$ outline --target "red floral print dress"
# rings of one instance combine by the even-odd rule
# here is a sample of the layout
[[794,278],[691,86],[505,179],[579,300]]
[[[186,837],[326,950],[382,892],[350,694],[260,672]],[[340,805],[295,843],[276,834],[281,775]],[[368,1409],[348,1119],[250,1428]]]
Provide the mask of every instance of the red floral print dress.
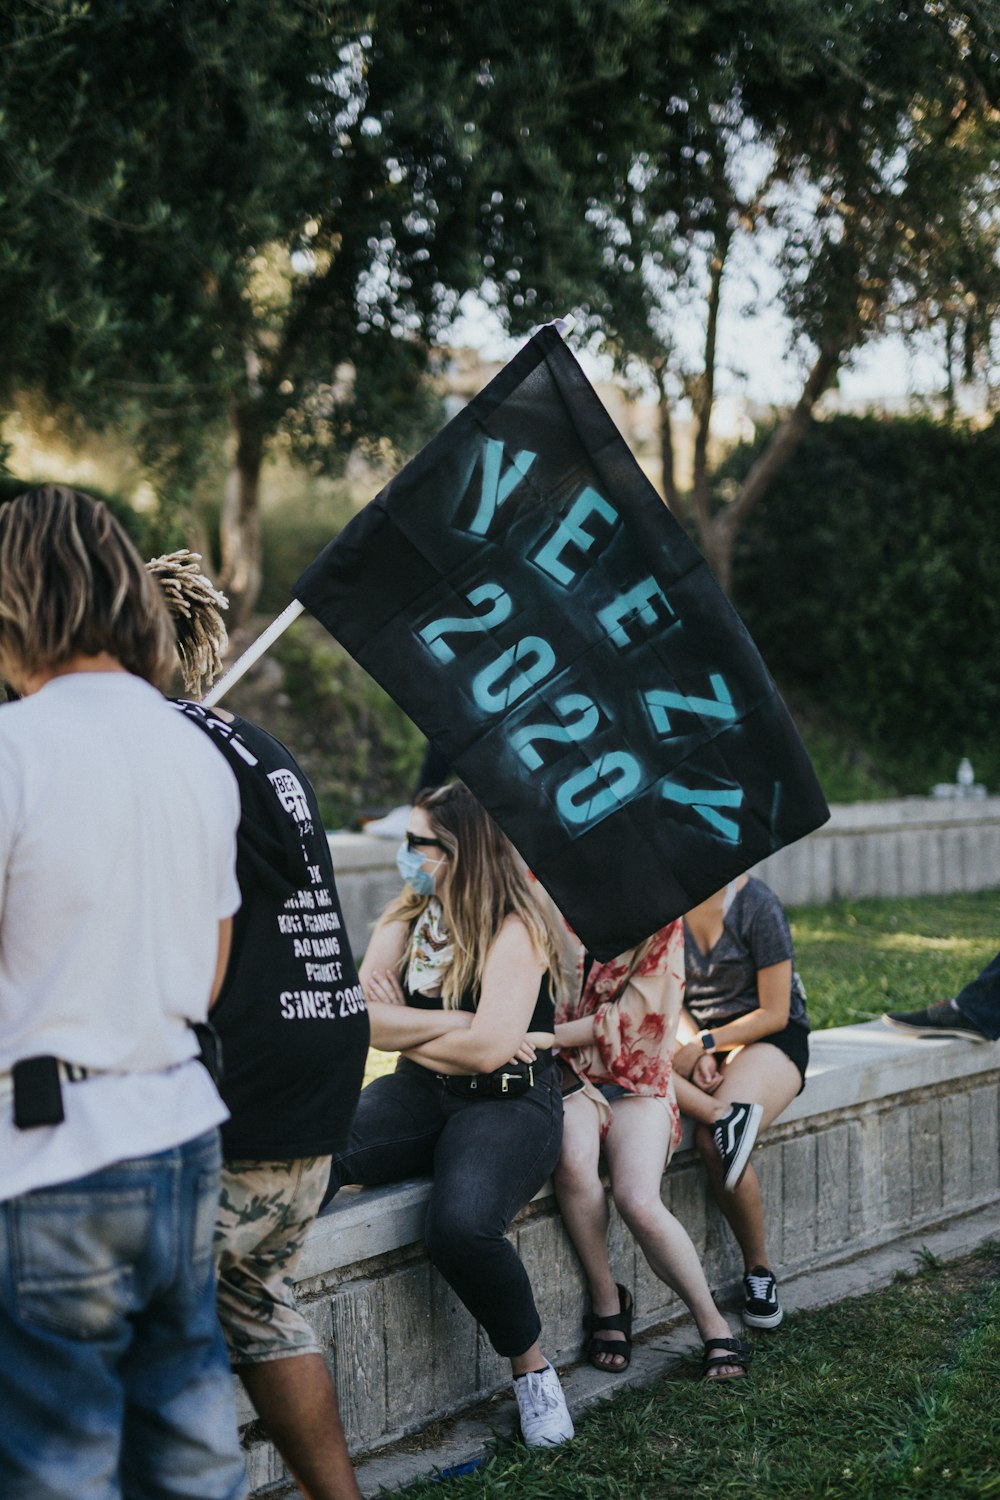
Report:
[[593,963],[584,981],[584,950],[576,943],[576,983],[568,985],[570,997],[557,1008],[557,1024],[594,1015],[594,1041],[582,1047],[560,1049],[560,1055],[586,1085],[584,1091],[600,1110],[602,1139],[611,1125],[612,1111],[596,1086],[614,1083],[632,1094],[662,1098],[673,1119],[673,1147],[680,1142],[680,1118],[672,1081],[672,1056],[685,983],[683,923],[677,920],[657,932],[637,964],[630,951],[605,964]]

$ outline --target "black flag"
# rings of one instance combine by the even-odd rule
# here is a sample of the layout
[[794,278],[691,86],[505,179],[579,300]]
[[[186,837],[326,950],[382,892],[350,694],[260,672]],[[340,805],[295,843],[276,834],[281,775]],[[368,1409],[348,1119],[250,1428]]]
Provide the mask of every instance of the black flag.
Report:
[[647,481],[580,368],[554,329],[545,328],[322,550],[291,591],[410,715],[502,827],[590,951],[604,961],[637,943],[766,856],[825,822],[829,812],[799,736],[751,639],[699,554]]

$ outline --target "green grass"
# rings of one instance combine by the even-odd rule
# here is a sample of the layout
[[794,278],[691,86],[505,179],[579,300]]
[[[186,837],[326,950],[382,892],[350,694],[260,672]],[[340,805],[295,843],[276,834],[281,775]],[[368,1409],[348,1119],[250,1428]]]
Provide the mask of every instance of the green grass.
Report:
[[807,991],[809,1016],[815,1030],[878,1018],[885,1009],[915,1010],[958,990],[1000,949],[1000,892],[894,900],[868,900],[789,909],[797,966]]
[[902,1277],[889,1289],[828,1308],[787,1318],[780,1332],[756,1337],[757,1360],[747,1383],[710,1387],[685,1369],[641,1390],[627,1391],[584,1417],[574,1443],[553,1451],[531,1451],[509,1442],[477,1473],[442,1484],[423,1482],[405,1491],[408,1500],[510,1500],[780,1500],[946,1500],[1000,1496],[1000,1246],[994,1245],[954,1265],[944,1266],[930,1255],[915,1276]]

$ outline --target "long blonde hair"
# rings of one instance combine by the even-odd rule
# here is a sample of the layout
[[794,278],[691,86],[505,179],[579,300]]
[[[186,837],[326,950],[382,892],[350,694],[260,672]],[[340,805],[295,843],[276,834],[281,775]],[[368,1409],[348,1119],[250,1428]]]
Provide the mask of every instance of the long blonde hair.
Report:
[[46,486],[21,495],[0,506],[0,677],[10,680],[63,666],[77,656],[97,656],[106,651],[130,672],[160,686],[168,680],[175,657],[175,634],[161,591],[145,571],[142,561],[124,530],[103,503],[65,486]]
[[[425,812],[448,857],[448,875],[440,894],[445,926],[454,945],[454,958],[441,986],[445,1009],[458,1009],[465,992],[480,985],[486,960],[507,916],[514,914],[525,923],[537,952],[547,968],[554,991],[562,985],[559,938],[554,927],[531,888],[530,877],[506,836],[462,783],[421,790],[413,804]],[[407,889],[383,914],[378,925],[401,920],[412,928],[430,900]]]

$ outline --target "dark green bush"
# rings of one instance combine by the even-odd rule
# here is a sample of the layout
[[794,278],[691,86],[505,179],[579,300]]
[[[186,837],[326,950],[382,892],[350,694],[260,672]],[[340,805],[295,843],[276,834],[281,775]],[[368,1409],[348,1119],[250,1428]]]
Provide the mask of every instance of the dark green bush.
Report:
[[[823,720],[842,727],[911,791],[922,791],[930,780],[953,778],[959,757],[969,755],[981,780],[1000,783],[1000,659],[1000,423],[974,433],[924,419],[838,418],[815,424],[740,538],[734,569],[733,597],[781,687]],[[755,448],[736,451],[721,478],[737,477],[749,467]]]

